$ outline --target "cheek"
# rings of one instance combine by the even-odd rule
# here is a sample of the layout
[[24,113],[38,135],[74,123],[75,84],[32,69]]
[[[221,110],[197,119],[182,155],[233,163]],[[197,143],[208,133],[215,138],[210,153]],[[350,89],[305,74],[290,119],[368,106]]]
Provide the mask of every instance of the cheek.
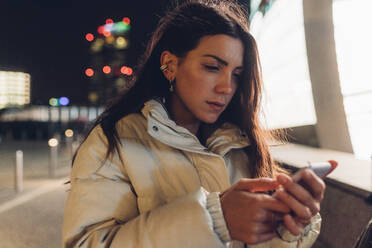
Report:
[[190,95],[196,98],[203,95],[203,94],[209,90],[208,85],[208,83],[205,77],[202,72],[196,71],[192,71],[188,70],[190,71],[185,71],[181,72],[178,76],[179,80],[177,80],[177,84],[178,89],[182,95],[186,94],[190,96]]
[[233,84],[235,85],[232,87],[232,92],[230,96],[229,97],[230,101],[236,93],[237,94],[238,94],[237,89],[238,89],[238,85],[237,84]]

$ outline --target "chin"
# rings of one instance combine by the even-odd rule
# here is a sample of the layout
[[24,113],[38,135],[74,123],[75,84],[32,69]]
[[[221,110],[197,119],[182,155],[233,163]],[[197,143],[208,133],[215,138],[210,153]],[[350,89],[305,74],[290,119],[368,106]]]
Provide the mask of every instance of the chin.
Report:
[[205,123],[212,124],[216,122],[218,120],[219,116],[220,115],[208,115],[204,116],[201,118],[199,120]]

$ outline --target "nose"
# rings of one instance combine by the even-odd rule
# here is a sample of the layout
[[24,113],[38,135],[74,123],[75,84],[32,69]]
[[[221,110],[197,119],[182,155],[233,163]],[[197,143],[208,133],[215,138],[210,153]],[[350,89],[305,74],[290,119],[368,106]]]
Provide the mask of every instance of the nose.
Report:
[[231,73],[225,73],[225,75],[221,76],[218,81],[215,88],[216,92],[220,94],[230,94],[233,92],[234,84]]

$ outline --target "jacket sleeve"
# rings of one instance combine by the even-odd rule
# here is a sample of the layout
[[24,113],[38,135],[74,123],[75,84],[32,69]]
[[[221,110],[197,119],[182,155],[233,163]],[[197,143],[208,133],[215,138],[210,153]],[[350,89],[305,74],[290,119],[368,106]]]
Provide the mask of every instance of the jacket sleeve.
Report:
[[180,197],[173,201],[144,213],[139,213],[137,206],[137,198],[122,164],[117,155],[105,162],[103,160],[106,150],[106,141],[100,128],[95,128],[80,148],[75,160],[71,175],[71,188],[66,203],[63,230],[63,247],[147,247],[225,247],[224,243],[219,236],[215,229],[220,228],[214,220],[220,211],[215,211],[216,204],[214,204],[216,195],[207,193],[203,188]]
[[307,248],[311,248],[316,240],[320,232],[321,220],[320,214],[316,214],[312,219],[311,223],[305,227],[303,231],[300,235],[296,236],[292,235],[283,225],[279,225],[277,229],[277,234],[278,236],[271,240],[254,245],[250,245],[247,247],[254,248]]

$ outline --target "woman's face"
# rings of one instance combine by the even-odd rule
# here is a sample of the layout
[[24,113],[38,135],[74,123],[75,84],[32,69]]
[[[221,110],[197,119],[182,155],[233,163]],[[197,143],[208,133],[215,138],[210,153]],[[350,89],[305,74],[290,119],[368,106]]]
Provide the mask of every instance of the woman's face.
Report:
[[225,35],[213,35],[203,37],[196,48],[187,53],[186,57],[179,62],[175,71],[175,77],[176,81],[175,88],[174,97],[178,103],[174,104],[173,100],[172,113],[176,112],[175,117],[182,118],[184,122],[197,121],[201,121],[207,123],[214,123],[226,108],[233,96],[237,88],[239,82],[239,78],[243,70],[243,58],[244,48],[241,40]]

